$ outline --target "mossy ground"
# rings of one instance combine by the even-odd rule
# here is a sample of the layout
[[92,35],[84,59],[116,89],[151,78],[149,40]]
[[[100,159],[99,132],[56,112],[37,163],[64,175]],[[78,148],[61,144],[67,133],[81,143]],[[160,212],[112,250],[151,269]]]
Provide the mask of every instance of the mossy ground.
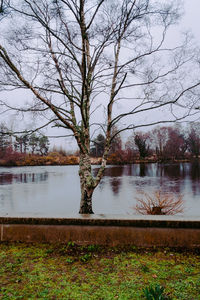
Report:
[[173,299],[200,300],[200,257],[199,253],[183,252],[167,249],[138,249],[133,247],[123,248],[108,248],[92,245],[85,247],[77,246],[72,243],[65,245],[33,244],[11,243],[0,243],[0,299],[88,299],[103,299],[107,300],[112,299],[119,299],[123,300],[130,299],[145,299],[143,290],[150,285],[154,286],[158,284],[164,287],[165,294]]

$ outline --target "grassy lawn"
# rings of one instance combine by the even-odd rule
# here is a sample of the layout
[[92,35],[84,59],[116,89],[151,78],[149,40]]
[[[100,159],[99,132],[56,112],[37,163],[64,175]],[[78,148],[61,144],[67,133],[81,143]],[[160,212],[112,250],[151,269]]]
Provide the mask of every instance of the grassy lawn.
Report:
[[148,298],[151,299],[192,299],[196,300],[200,299],[200,257],[199,253],[183,252],[167,249],[153,250],[139,249],[132,247],[126,248],[107,248],[93,245],[85,247],[77,246],[72,243],[65,245],[30,244],[12,243],[6,244],[1,242],[0,247],[0,299],[88,299],[119,299],[123,300],[130,299],[149,299],[144,296],[144,289],[147,287],[163,286],[166,297],[160,298]]

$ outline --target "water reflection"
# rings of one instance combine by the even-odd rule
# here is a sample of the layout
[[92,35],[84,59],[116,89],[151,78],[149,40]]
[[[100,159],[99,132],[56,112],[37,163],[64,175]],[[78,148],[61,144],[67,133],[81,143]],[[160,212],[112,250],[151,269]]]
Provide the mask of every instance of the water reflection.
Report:
[[191,169],[190,176],[192,184],[192,190],[194,195],[200,195],[200,165],[198,161],[194,161],[191,165]]
[[[110,177],[110,178],[109,182],[113,192],[113,194],[117,195],[119,192],[122,181],[121,178],[123,176],[123,172],[124,166],[111,166],[113,167],[108,167],[105,171],[104,178],[106,177]],[[106,181],[107,180],[102,180],[99,185],[100,189],[102,189]],[[93,170],[93,175],[96,176],[98,172],[98,168],[95,167]]]
[[195,180],[200,180],[200,163],[198,161],[194,161],[191,165],[191,169],[190,176],[191,174],[191,179],[197,181]]
[[45,181],[47,181],[48,177],[48,172],[43,172],[45,173],[22,173],[18,174],[8,173],[4,173],[0,174],[0,185],[7,185],[15,183],[37,183]]
[[117,195],[118,194],[120,189],[121,183],[122,180],[118,178],[113,178],[110,182],[113,193]]
[[154,176],[154,171],[152,167],[152,164],[145,164],[144,163],[140,164],[126,165],[124,167],[124,175],[127,176],[134,176],[145,177],[145,176],[149,177]]
[[110,177],[121,177],[123,173],[124,166],[111,166],[113,167],[108,167],[105,171],[105,176]]
[[[139,192],[144,192],[152,194],[156,191],[171,192],[176,196],[182,194],[186,203],[186,211],[187,215],[196,215],[200,209],[200,162],[184,163],[170,165],[158,164],[141,164],[118,166],[108,166],[101,182],[95,191],[93,201],[95,213],[109,213],[113,214],[124,213],[134,213],[133,209]],[[4,168],[0,168],[0,214],[11,213],[19,214],[25,212],[32,214],[43,215],[50,213],[55,214],[55,212],[64,214],[77,213],[79,209],[80,199],[80,190],[78,172],[78,166],[46,166],[47,167]],[[98,171],[98,166],[93,166],[94,176]]]
[[161,174],[157,176],[163,176],[168,177],[172,179],[175,179],[184,178],[186,174],[184,169],[181,164],[165,164],[167,165],[161,164],[158,168],[158,175],[159,173]]
[[140,177],[145,177],[146,175],[147,170],[147,166],[143,163],[141,164],[140,165]]

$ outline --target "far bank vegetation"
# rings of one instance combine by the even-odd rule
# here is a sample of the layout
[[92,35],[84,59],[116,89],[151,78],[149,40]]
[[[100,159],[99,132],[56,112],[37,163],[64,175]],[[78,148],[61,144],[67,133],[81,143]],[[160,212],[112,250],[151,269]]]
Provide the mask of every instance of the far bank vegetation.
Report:
[[[187,161],[194,159],[198,159],[200,155],[200,123],[191,123],[184,127],[179,124],[172,126],[157,126],[147,132],[139,131],[133,131],[124,144],[119,134],[113,139],[108,160],[108,164],[124,164],[146,162],[164,162]],[[2,122],[0,125],[0,165],[8,166],[43,165],[71,165],[79,163],[79,152],[69,153],[67,149],[54,145],[53,148],[50,148],[49,138],[42,134],[36,133],[28,134],[26,132],[20,135],[9,135],[9,130]],[[103,133],[99,133],[92,139],[91,154],[91,162],[98,165],[101,161],[101,157],[104,150],[105,142],[105,137]]]

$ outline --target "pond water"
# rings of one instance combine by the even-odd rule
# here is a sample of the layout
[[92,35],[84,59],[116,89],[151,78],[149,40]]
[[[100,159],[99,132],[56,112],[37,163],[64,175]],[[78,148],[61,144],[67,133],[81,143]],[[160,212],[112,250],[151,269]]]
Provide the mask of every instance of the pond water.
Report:
[[[185,203],[184,216],[200,216],[200,162],[194,162],[192,163],[162,164],[136,164],[120,166],[108,166],[104,177],[94,193],[93,200],[93,209],[96,214],[134,214],[133,208],[136,203],[136,198],[143,191],[151,194],[156,191],[170,192],[176,195],[183,195],[183,199]],[[79,211],[80,196],[80,192],[78,172],[78,166],[39,166],[35,167],[14,167],[8,168],[4,167],[0,167],[0,216],[50,216],[54,217],[75,214]],[[94,173],[97,173],[97,166],[93,166]]]

